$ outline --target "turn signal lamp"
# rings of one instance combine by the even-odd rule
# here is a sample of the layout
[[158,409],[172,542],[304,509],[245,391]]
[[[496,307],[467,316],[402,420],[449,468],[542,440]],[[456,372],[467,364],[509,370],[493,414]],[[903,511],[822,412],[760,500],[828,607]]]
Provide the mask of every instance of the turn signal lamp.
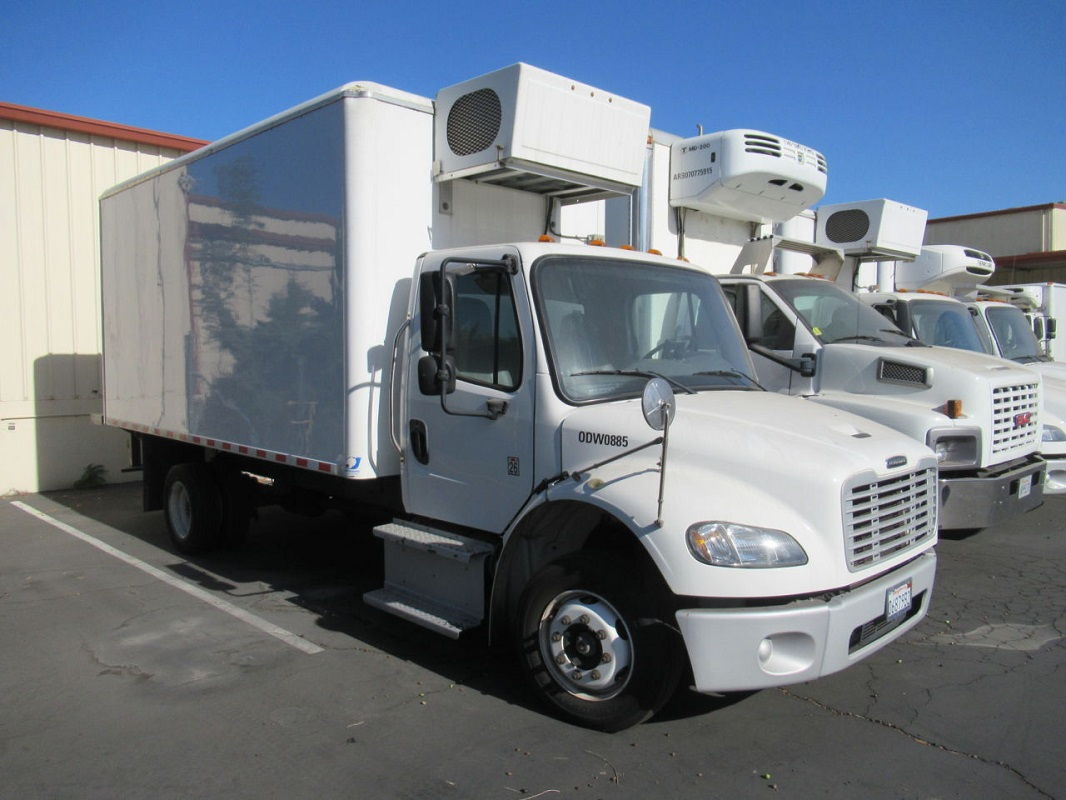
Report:
[[947,417],[951,419],[957,419],[963,416],[963,404],[961,400],[948,400],[946,404],[946,408],[945,412]]

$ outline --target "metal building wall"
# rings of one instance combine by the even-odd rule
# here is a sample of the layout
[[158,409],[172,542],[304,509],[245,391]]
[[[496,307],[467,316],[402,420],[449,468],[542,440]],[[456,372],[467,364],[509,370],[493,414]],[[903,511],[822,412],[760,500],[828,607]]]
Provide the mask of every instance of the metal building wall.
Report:
[[98,196],[110,186],[179,156],[184,150],[99,135],[85,130],[75,130],[23,122],[9,107],[0,107],[0,495],[71,487],[90,463],[104,465],[109,480],[121,480],[121,469],[128,463],[125,434],[91,424],[90,414],[100,412],[100,361]]

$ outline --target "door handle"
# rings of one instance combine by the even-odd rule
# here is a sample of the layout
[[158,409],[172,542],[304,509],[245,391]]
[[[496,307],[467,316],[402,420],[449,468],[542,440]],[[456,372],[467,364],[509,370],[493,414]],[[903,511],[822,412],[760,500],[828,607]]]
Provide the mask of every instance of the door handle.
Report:
[[426,425],[422,420],[412,419],[409,422],[409,441],[412,453],[418,462],[424,465],[429,463],[428,444],[428,435]]

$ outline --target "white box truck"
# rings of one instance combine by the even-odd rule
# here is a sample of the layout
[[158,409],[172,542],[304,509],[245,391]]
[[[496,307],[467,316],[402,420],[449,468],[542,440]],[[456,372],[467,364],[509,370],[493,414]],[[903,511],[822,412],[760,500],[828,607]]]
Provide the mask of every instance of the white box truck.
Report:
[[1060,317],[1066,317],[1066,284],[1050,282],[1042,283],[1011,284],[995,287],[1010,292],[1016,297],[1013,301],[1024,308],[1043,352],[1057,362],[1066,362],[1066,347],[1059,343],[1057,335],[1057,322]]
[[[880,200],[819,208],[813,238],[804,241],[774,234],[770,225],[797,216],[796,206],[781,204],[781,191],[806,200],[820,197],[827,180],[827,162],[783,138],[778,146],[767,146],[771,133],[736,130],[684,139],[656,132],[649,147],[650,177],[641,190],[649,237],[643,245],[693,261],[719,277],[753,354],[760,382],[769,389],[808,399],[812,403],[845,410],[893,428],[934,449],[940,462],[940,526],[949,530],[983,528],[1041,505],[1044,465],[1038,453],[1040,438],[1041,381],[1038,375],[991,358],[928,347],[901,332],[855,298],[848,279],[863,259],[911,257],[920,251],[926,212],[894,201]],[[808,274],[783,274],[773,266],[784,251],[806,256]],[[704,168],[715,179],[698,195],[687,188],[688,174]],[[747,159],[724,159],[720,152],[729,139],[740,139]],[[708,142],[696,161],[691,158],[691,147]],[[735,211],[726,217],[719,208],[731,202]]]
[[718,283],[701,269],[647,253],[538,240],[559,203],[632,191],[642,178],[649,111],[638,103],[521,64],[440,92],[435,102],[372,83],[353,83],[114,188],[102,198],[105,422],[133,432],[141,449],[145,509],[163,509],[174,546],[189,553],[241,535],[255,506],[272,502],[307,510],[372,504],[390,509],[394,521],[375,530],[385,543],[385,587],[366,596],[367,603],[451,637],[480,625],[514,642],[530,684],[564,719],[613,731],[644,720],[665,703],[688,668],[699,692],[746,690],[805,681],[855,664],[915,626],[929,608],[935,570],[936,458],[923,444],[854,415],[757,389],[748,352]]
[[1066,365],[1054,362],[1040,353],[1037,341],[1022,310],[1003,299],[988,299],[987,292],[1010,296],[994,287],[978,288],[995,272],[994,260],[986,253],[967,247],[955,245],[924,246],[915,261],[901,261],[877,264],[878,284],[856,294],[858,298],[878,311],[904,332],[930,345],[986,354],[1013,361],[1042,375],[1044,405],[1041,418],[1040,453],[1045,462],[1044,494],[1066,494]]

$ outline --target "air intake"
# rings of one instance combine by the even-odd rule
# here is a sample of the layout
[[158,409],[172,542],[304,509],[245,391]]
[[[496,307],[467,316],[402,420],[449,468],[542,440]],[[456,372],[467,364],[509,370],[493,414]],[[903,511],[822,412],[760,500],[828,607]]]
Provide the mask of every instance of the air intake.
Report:
[[899,384],[928,386],[928,372],[927,368],[917,366],[904,363],[881,359],[878,364],[877,371],[878,380],[883,382]]
[[456,100],[447,114],[446,132],[448,145],[453,154],[459,156],[468,156],[490,148],[496,140],[500,132],[502,113],[500,99],[497,93],[491,89],[485,88],[463,95]]
[[865,238],[870,231],[870,217],[863,209],[848,209],[833,213],[827,219],[825,225],[826,239],[835,244],[848,243]]

